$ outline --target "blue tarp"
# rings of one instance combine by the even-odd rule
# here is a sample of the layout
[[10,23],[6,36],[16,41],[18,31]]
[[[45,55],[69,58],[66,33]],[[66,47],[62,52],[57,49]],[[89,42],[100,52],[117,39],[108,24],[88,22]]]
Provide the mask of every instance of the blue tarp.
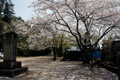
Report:
[[100,58],[101,56],[101,52],[97,52],[99,51],[95,52],[92,52],[92,57],[95,58]]

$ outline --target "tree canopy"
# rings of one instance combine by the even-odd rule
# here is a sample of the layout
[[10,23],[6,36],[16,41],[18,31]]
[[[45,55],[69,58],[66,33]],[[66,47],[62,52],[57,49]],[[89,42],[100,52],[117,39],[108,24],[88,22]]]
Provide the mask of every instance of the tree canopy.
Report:
[[[120,6],[120,2],[115,1],[111,0],[103,0],[105,1],[99,0],[36,0],[38,1],[34,1],[31,5],[35,10],[36,14],[33,19],[34,24],[38,24],[46,22],[51,25],[56,24],[55,28],[60,31],[68,32],[69,33],[75,38],[78,45],[81,50],[85,51],[85,53],[87,53],[86,50],[89,48],[87,47],[91,48],[88,50],[90,50],[93,48],[97,47],[98,44],[108,33],[117,28],[119,28],[120,22],[120,13],[118,7]],[[97,37],[96,38],[96,39],[93,38]]]

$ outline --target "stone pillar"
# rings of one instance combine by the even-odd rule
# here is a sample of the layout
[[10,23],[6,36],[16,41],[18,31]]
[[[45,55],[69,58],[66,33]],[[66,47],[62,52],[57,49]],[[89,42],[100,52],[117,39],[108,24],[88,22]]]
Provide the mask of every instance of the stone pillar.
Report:
[[27,71],[29,69],[27,67],[23,67],[21,66],[21,62],[17,62],[16,60],[17,48],[17,34],[13,32],[10,32],[5,34],[4,47],[4,61],[2,62],[0,62],[0,76],[14,77],[15,76]]
[[4,49],[4,61],[7,62],[16,62],[17,46],[17,34],[13,33],[15,32],[9,32],[11,33],[6,33],[5,36]]

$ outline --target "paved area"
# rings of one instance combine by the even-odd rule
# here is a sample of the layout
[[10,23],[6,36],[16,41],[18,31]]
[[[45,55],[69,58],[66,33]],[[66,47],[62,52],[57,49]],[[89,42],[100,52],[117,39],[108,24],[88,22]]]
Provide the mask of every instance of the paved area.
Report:
[[[77,61],[60,61],[59,59],[56,61],[52,61],[52,57],[48,56],[44,56],[39,57],[31,57],[25,58],[21,57],[17,58],[18,61],[22,61],[23,62],[23,66],[25,66],[29,67],[29,71],[28,72],[17,76],[13,78],[4,77],[0,77],[0,80],[118,80],[116,75],[113,73],[102,68],[95,68],[91,69],[91,68],[87,66],[89,65],[83,65],[81,62]],[[0,61],[2,61],[1,59]]]

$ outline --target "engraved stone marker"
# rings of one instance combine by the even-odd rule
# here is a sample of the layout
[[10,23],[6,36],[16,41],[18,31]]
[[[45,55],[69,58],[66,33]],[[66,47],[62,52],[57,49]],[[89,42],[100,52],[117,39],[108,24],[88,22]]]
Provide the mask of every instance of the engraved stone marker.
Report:
[[7,62],[12,62],[16,61],[16,56],[17,52],[16,48],[17,50],[17,34],[13,33],[15,32],[9,32],[11,33],[6,33],[5,38],[5,40],[4,45],[5,43],[4,48],[4,61]]
[[2,62],[0,62],[0,76],[14,77],[14,76],[18,75],[27,71],[29,69],[26,67],[21,67],[21,62],[16,62],[17,47],[17,34],[13,32],[10,32],[5,34],[4,49],[4,61]]

